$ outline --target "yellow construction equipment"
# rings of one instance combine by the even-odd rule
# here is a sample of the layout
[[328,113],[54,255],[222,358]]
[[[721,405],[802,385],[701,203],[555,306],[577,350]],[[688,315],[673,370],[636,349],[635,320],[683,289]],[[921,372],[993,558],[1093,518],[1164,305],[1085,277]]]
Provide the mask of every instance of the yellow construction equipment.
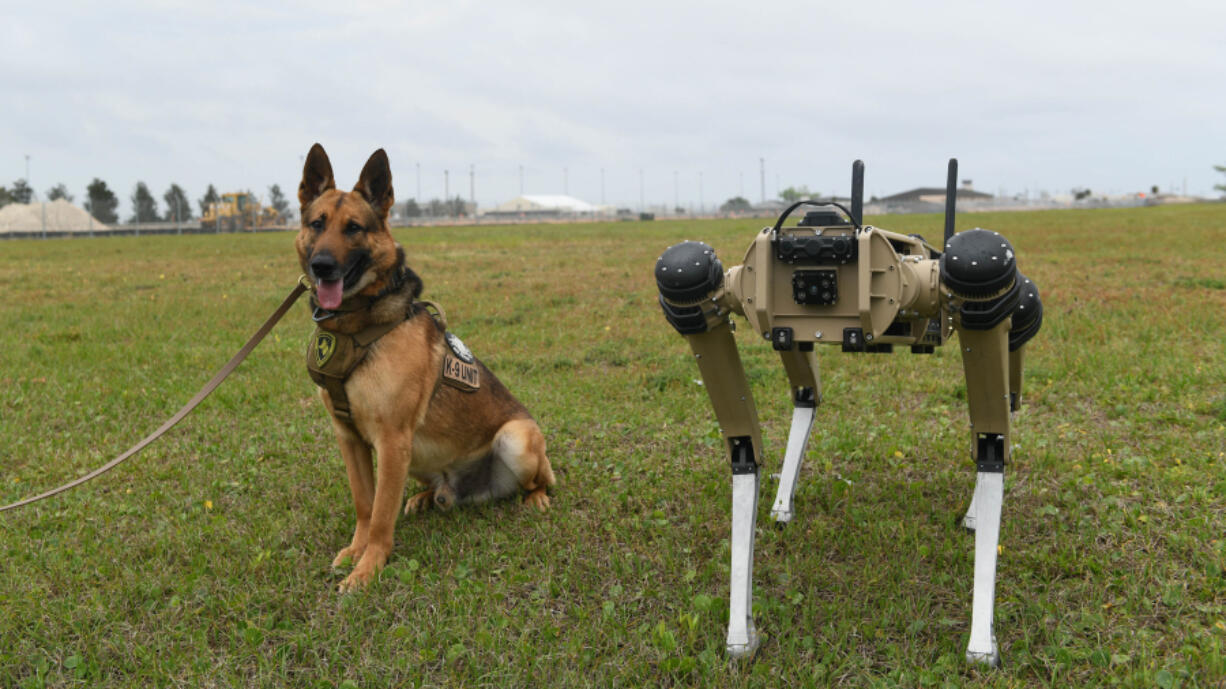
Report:
[[205,211],[201,219],[202,230],[211,231],[223,231],[227,232],[273,228],[282,225],[283,219],[274,208],[261,205],[255,195],[249,192],[222,193],[219,201],[212,203]]

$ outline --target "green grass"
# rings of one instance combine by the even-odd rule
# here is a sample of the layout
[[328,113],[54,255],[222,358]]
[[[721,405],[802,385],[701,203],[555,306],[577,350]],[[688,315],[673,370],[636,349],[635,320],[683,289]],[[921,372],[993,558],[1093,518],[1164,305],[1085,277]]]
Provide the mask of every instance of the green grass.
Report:
[[[755,613],[765,641],[754,663],[728,663],[723,654],[728,588],[729,477],[712,412],[686,346],[660,315],[651,271],[657,254],[680,239],[706,239],[729,265],[737,263],[762,220],[407,229],[396,233],[456,331],[535,413],[545,432],[559,481],[549,515],[530,514],[511,502],[401,518],[390,566],[368,591],[339,597],[329,561],[352,533],[352,509],[342,463],[301,356],[312,325],[300,306],[200,409],[140,456],[85,487],[0,519],[0,687],[286,686],[323,687],[441,686],[990,687],[1040,686],[1209,687],[1226,684],[1226,294],[1223,288],[1226,204],[1122,210],[966,215],[959,227],[991,226],[1015,242],[1022,270],[1042,288],[1046,323],[1027,351],[1026,406],[1017,419],[1005,505],[995,618],[1005,669],[983,673],[962,662],[969,629],[973,538],[953,526],[970,497],[974,475],[965,448],[968,428],[960,359],[950,346],[931,356],[851,355],[820,348],[825,394],[797,493],[797,518],[783,530],[768,519],[775,483],[764,478],[755,566]],[[75,478],[127,447],[169,416],[227,359],[290,289],[298,274],[288,234],[0,242],[0,501],[8,502]],[[764,426],[765,477],[778,470],[790,416],[787,384],[773,351],[742,326],[737,335]],[[886,229],[940,236],[939,216],[876,218]]]

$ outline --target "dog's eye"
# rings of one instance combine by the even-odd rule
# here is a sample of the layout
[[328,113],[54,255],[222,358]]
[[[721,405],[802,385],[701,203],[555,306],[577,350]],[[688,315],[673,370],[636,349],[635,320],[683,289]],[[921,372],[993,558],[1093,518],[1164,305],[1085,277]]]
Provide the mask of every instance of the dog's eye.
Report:
[[308,224],[310,228],[316,231],[321,231],[324,226],[324,219],[322,216]]
[[364,231],[364,228],[356,222],[350,222],[346,227],[345,232],[348,234],[356,234]]

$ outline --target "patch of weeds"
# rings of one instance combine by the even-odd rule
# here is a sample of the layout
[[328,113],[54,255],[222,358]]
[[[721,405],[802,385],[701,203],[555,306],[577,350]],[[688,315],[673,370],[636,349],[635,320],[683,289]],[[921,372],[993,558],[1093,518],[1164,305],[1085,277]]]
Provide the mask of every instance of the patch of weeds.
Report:
[[1175,286],[1185,288],[1197,289],[1199,288],[1215,290],[1226,290],[1226,280],[1200,277],[1195,278],[1189,277],[1179,277],[1174,282]]

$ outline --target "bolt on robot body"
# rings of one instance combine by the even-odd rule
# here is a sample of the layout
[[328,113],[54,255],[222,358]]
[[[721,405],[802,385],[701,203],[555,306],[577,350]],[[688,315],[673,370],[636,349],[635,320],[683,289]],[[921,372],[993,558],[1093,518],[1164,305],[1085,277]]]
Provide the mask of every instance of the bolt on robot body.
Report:
[[[751,608],[753,551],[762,445],[756,410],[732,333],[732,314],[740,315],[779,352],[791,388],[794,410],[772,517],[782,524],[793,519],[793,494],[817,407],[822,398],[815,344],[837,345],[845,352],[888,352],[895,346],[910,346],[912,353],[930,353],[957,333],[966,380],[971,430],[971,453],[978,471],[974,494],[962,524],[976,533],[971,635],[967,650],[968,661],[998,666],[1000,657],[993,629],[994,588],[1005,467],[1010,455],[1010,415],[1020,403],[1024,346],[1041,328],[1042,307],[1036,286],[1018,271],[1012,245],[1001,235],[981,228],[953,234],[957,162],[949,161],[944,248],[939,252],[917,235],[906,235],[862,225],[863,163],[853,164],[851,210],[831,203],[798,202],[784,212],[774,226],[763,229],[753,240],[742,263],[725,271],[710,245],[686,241],[669,248],[657,261],[655,272],[665,318],[690,343],[719,424],[732,470],[731,579],[727,652],[734,657],[751,656],[759,645]],[[782,227],[789,213],[804,204],[828,208],[809,212],[796,227]]]

